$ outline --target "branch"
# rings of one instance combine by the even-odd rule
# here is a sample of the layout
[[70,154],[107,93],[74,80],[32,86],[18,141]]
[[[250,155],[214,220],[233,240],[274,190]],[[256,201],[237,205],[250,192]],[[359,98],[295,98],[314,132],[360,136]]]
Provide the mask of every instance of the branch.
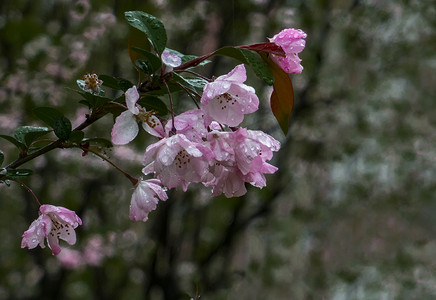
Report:
[[[63,147],[64,141],[58,139],[50,144],[28,155],[20,157],[15,161],[9,164],[6,168],[6,170],[16,169],[16,168],[29,161],[50,151],[54,149]],[[99,113],[98,110],[95,114],[91,114],[85,121],[76,127],[73,131],[79,131],[84,129],[98,120],[107,114],[108,112],[104,111]]]

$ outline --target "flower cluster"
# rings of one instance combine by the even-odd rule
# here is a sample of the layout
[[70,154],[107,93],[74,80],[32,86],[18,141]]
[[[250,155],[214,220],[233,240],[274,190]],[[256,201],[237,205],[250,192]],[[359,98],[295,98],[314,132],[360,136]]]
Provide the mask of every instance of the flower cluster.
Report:
[[[247,80],[245,67],[242,63],[225,75],[219,77],[205,85],[201,99],[201,108],[187,111],[165,122],[145,110],[136,103],[140,96],[135,86],[126,91],[127,110],[118,116],[112,130],[112,140],[114,144],[127,144],[138,134],[138,122],[142,123],[147,132],[159,138],[158,141],[148,146],[145,152],[143,173],[147,175],[152,174],[154,179],[140,180],[133,193],[130,209],[130,219],[146,221],[150,212],[155,209],[159,199],[164,201],[168,198],[164,190],[179,187],[186,191],[190,183],[201,183],[212,190],[212,196],[223,194],[227,197],[243,196],[246,192],[245,183],[261,188],[266,185],[265,174],[272,174],[278,169],[267,162],[272,159],[273,152],[279,150],[281,143],[262,131],[255,131],[244,128],[236,128],[243,120],[245,114],[253,113],[258,109],[259,101],[253,88],[243,83]],[[139,118],[140,113],[147,114],[148,118]]]
[[[273,152],[280,150],[280,142],[264,132],[239,127],[245,116],[258,110],[259,100],[253,87],[244,84],[247,79],[245,65],[239,64],[227,74],[217,77],[205,84],[201,96],[189,86],[176,82],[193,97],[198,96],[200,103],[196,101],[197,109],[190,110],[175,116],[171,100],[171,91],[168,84],[176,75],[170,73],[183,71],[206,78],[187,69],[216,54],[215,52],[186,62],[186,57],[174,50],[166,49],[162,52],[161,45],[156,39],[153,44],[156,53],[160,53],[160,62],[141,70],[146,73],[151,85],[155,83],[164,84],[169,94],[171,118],[167,120],[158,117],[154,111],[148,111],[139,104],[140,93],[135,85],[125,91],[125,104],[116,103],[126,108],[117,118],[111,132],[111,139],[114,145],[126,145],[138,135],[140,124],[146,132],[158,138],[158,141],[148,146],[145,150],[142,173],[153,178],[138,180],[116,167],[136,185],[131,198],[130,211],[130,219],[137,221],[147,221],[149,213],[156,209],[159,201],[167,201],[166,190],[179,187],[185,192],[191,183],[200,183],[211,189],[211,196],[217,196],[223,194],[227,197],[239,197],[247,192],[245,185],[247,183],[259,188],[266,186],[265,174],[273,174],[278,168],[268,163],[273,157]],[[50,205],[40,205],[40,215],[23,234],[21,247],[32,249],[39,245],[44,249],[46,240],[54,256],[60,254],[59,237],[71,245],[76,242],[75,228],[83,222],[73,211],[64,208]],[[304,49],[306,34],[298,29],[288,28],[269,39],[269,42],[238,47],[258,52],[263,60],[270,59],[286,73],[301,73],[303,68],[298,54]],[[100,243],[95,243],[88,252],[66,251],[59,257],[68,267],[75,267],[85,264],[98,264],[101,259]],[[103,94],[101,87],[103,83],[96,74],[88,74],[83,77],[81,89],[92,94]],[[258,67],[255,61],[241,61]],[[281,84],[281,95],[288,92]],[[129,16],[138,14],[138,12],[129,12]],[[81,145],[86,154],[89,149]],[[90,102],[90,107],[99,104]],[[160,75],[156,74],[160,67]]]

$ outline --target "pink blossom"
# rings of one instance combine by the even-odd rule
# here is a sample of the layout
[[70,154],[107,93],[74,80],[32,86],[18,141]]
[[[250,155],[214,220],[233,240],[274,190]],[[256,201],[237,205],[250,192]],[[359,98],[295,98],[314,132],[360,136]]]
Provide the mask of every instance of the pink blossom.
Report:
[[171,188],[181,185],[185,192],[190,182],[204,182],[210,174],[208,170],[209,163],[213,158],[213,153],[206,145],[190,141],[184,134],[176,134],[170,137],[167,137],[147,147],[144,159],[145,168],[142,170],[146,174],[155,172],[157,177],[166,187]]
[[212,196],[217,196],[223,193],[227,198],[234,197],[239,197],[245,194],[247,191],[245,187],[245,180],[243,174],[235,167],[226,167],[218,162],[211,168],[211,172],[214,176],[212,180],[204,184],[212,187]]
[[236,197],[241,196],[246,193],[246,189],[243,183],[248,182],[257,187],[263,187],[267,184],[264,174],[272,174],[278,169],[265,161],[272,159],[273,151],[278,151],[280,147],[280,143],[272,137],[261,131],[253,131],[240,128],[234,132],[227,132],[213,131],[208,134],[207,139],[212,150],[214,152],[215,162],[211,164],[209,171],[213,176],[210,181],[204,183],[204,185],[212,187],[212,196],[216,196],[223,193],[228,197]]
[[140,97],[135,85],[126,91],[125,94],[126,104],[128,109],[120,114],[116,119],[111,134],[111,139],[114,144],[119,145],[123,145],[128,143],[136,137],[139,131],[138,122],[141,122],[144,129],[150,134],[159,137],[164,137],[164,130],[160,121],[152,112],[148,112],[142,108],[140,109],[136,104]]
[[247,130],[243,128],[240,128],[234,132],[235,148],[234,147],[235,155],[235,160],[238,168],[244,176],[245,180],[256,187],[263,187],[267,184],[263,173],[271,174],[278,170],[277,168],[265,162],[272,158],[273,154],[272,152],[280,150],[280,143],[272,137],[261,131],[255,131]]
[[253,88],[242,83],[247,80],[245,66],[242,64],[235,67],[232,71],[225,75],[220,76],[214,81],[205,85],[201,101],[205,115],[205,124],[208,125],[214,120],[222,124],[230,126],[236,126],[240,124],[244,118],[244,114],[252,113],[258,109],[259,100]]
[[176,67],[180,66],[182,62],[181,58],[177,55],[167,50],[164,50],[161,55],[161,57],[162,61],[165,66],[164,74],[172,71],[174,67]]
[[[208,132],[206,127],[204,124],[204,112],[199,109],[193,109],[195,110],[190,110],[176,116],[175,116],[174,120],[176,132],[182,134],[191,141],[196,142],[202,142],[206,136]],[[172,120],[169,120],[165,127],[167,133],[171,132],[172,128]]]
[[301,64],[301,60],[297,55],[305,48],[305,39],[308,35],[299,29],[288,28],[283,30],[272,38],[269,39],[269,40],[282,48],[285,53],[285,57],[279,56],[272,54],[272,59],[281,69],[287,73],[301,73],[303,69]]
[[166,201],[168,197],[159,179],[150,179],[148,180],[141,180],[136,187],[132,195],[130,207],[130,219],[137,221],[147,221],[149,213],[156,209],[159,200]]
[[51,205],[40,205],[40,216],[34,221],[33,221],[28,230],[23,233],[22,238],[21,248],[27,247],[31,250],[40,244],[41,248],[45,248],[44,239],[47,239],[48,245],[54,255],[60,254],[61,250],[59,243],[59,238],[64,240],[71,245],[75,244],[76,240],[76,235],[74,230],[77,226],[82,224],[81,219],[77,216],[75,212],[65,208]]

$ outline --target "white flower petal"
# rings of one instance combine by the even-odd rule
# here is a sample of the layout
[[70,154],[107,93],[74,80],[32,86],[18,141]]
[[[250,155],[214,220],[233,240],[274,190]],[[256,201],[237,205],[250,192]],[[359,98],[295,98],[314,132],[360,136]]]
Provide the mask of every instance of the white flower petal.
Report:
[[122,113],[117,117],[114,125],[112,129],[111,138],[112,142],[117,145],[123,145],[128,143],[134,139],[137,135],[139,131],[138,125],[134,115],[128,110]]

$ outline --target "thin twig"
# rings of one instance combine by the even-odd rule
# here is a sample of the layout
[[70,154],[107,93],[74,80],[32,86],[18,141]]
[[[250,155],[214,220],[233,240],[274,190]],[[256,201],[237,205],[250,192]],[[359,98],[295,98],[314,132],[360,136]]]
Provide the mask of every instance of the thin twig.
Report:
[[79,147],[84,151],[90,152],[99,157],[107,162],[124,175],[132,182],[132,183],[135,187],[139,180],[136,178],[132,176],[125,171],[123,170],[105,156],[92,149],[83,147]]
[[32,189],[22,182],[16,179],[10,178],[9,179],[9,180],[14,181],[21,185],[23,187],[30,193],[33,198],[37,203],[40,207],[41,205],[41,204],[36,196],[33,192]]
[[193,90],[186,87],[181,84],[182,83],[176,82],[176,84],[178,84],[181,88],[185,90],[186,92],[191,98],[198,109],[200,109],[200,107],[197,101],[193,95],[191,94],[193,94],[201,98],[201,96]]
[[164,83],[166,87],[168,94],[170,105],[171,119],[172,117],[172,124],[171,133],[174,134],[176,133],[176,131],[174,119],[174,113],[172,99],[170,90],[168,85],[166,81],[164,81]]

